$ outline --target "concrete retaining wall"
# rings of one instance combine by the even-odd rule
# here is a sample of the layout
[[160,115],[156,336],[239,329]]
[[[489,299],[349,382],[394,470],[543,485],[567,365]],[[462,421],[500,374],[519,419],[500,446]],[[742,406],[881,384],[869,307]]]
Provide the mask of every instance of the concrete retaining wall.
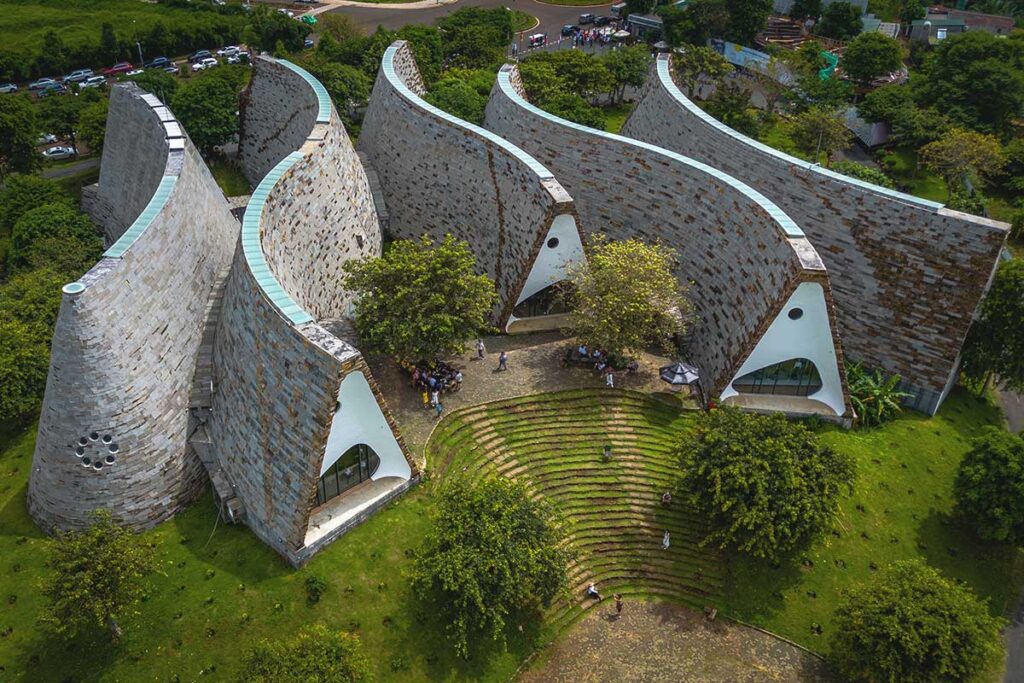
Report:
[[[525,100],[517,68],[506,65],[500,72],[486,110],[485,127],[519,145],[552,170],[574,197],[583,223],[616,239],[637,238],[646,242],[661,242],[676,249],[680,258],[679,278],[692,282],[691,298],[700,316],[691,348],[692,359],[702,369],[706,389],[716,396],[725,388],[801,282],[821,282],[827,300],[830,296],[827,275],[815,250],[792,220],[763,196],[723,173],[663,149],[568,122],[535,108]],[[837,339],[832,335],[834,351],[842,377],[842,353]]]
[[396,41],[384,55],[358,142],[360,151],[366,154],[379,176],[390,217],[391,229],[398,238],[416,238],[425,233],[439,239],[449,233],[468,242],[480,268],[495,280],[499,298],[494,310],[495,321],[504,328],[532,266],[555,218],[560,215],[576,216],[572,199],[547,169],[520,149],[485,130],[439,110],[420,99],[425,92],[411,51],[405,41]]
[[28,496],[29,511],[43,529],[87,526],[93,509],[108,508],[118,522],[140,530],[172,516],[201,490],[205,477],[200,461],[186,446],[190,390],[208,297],[218,272],[229,265],[239,226],[201,157],[174,122],[161,123],[169,114],[156,99],[132,85],[117,85],[111,94],[108,134],[99,189],[113,201],[121,236],[99,263],[75,283],[66,285],[53,339],[50,368],[40,421]]
[[954,380],[959,351],[978,304],[985,291],[1007,233],[1004,224],[952,211],[930,202],[851,179],[788,156],[738,134],[704,113],[678,90],[671,78],[668,55],[659,58],[638,105],[623,128],[622,134],[686,154],[733,175],[765,194],[796,220],[819,251],[830,274],[837,307],[840,336],[848,356],[902,377],[915,394],[911,404],[923,411],[934,412]]

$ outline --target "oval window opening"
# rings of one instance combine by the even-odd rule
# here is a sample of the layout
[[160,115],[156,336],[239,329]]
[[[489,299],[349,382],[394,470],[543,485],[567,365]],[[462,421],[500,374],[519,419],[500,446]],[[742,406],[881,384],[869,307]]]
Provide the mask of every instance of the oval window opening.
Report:
[[794,308],[789,310],[788,317],[792,320],[796,320],[800,319],[803,315],[803,310],[800,308]]
[[547,242],[547,247],[553,249],[557,247],[559,243],[559,239],[554,237],[551,237]]

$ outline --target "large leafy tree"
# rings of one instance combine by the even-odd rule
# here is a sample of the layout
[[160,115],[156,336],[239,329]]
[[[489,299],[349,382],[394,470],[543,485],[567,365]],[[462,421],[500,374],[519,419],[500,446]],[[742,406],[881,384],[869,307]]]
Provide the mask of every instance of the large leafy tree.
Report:
[[33,175],[15,174],[7,177],[0,191],[0,231],[10,231],[14,225],[26,212],[46,204],[62,203],[70,205],[70,200],[55,181]]
[[239,124],[238,111],[238,100],[235,87],[227,79],[206,77],[193,80],[180,87],[173,97],[171,103],[171,108],[195,145],[206,154],[212,152],[214,147],[225,143],[238,132]]
[[249,22],[244,34],[245,42],[251,47],[265,51],[273,51],[279,42],[289,52],[295,52],[302,49],[305,38],[311,30],[309,26],[278,12],[272,6],[261,4],[253,4],[249,17]]
[[981,304],[980,315],[971,328],[964,347],[962,363],[962,373],[976,382],[982,392],[993,374],[1003,385],[1012,390],[1019,391],[1024,390],[1024,337],[1020,332],[1024,327],[1024,261],[1014,259],[1001,262],[996,273],[989,291]]
[[428,102],[449,113],[476,124],[482,124],[483,122],[487,98],[479,93],[467,82],[453,78],[442,78],[430,91],[426,98]]
[[367,683],[373,679],[370,669],[370,662],[357,635],[331,630],[322,624],[303,626],[296,634],[273,640],[265,639],[250,647],[245,655],[242,668],[236,679],[240,683]]
[[922,148],[920,154],[921,161],[933,171],[944,178],[950,193],[965,187],[965,180],[969,179],[976,183],[986,181],[998,175],[1006,163],[999,140],[994,136],[960,128],[954,128],[938,139]]
[[128,79],[136,83],[144,90],[156,96],[166,104],[171,102],[178,88],[179,80],[172,75],[164,71],[157,69],[145,69],[143,73],[128,77]]
[[674,272],[677,258],[673,249],[660,244],[647,244],[638,240],[610,241],[597,235],[592,241],[588,253],[588,264],[578,264],[571,274],[572,289],[569,327],[573,335],[589,346],[615,354],[639,351],[652,345],[667,347],[672,336],[683,332],[691,317],[692,306],[686,297],[686,288],[680,284]]
[[688,46],[683,53],[673,57],[673,64],[675,68],[675,75],[681,86],[685,89],[688,96],[695,96],[698,83],[705,82],[720,85],[724,77],[733,71],[733,66],[718,52],[710,48],[702,46]]
[[438,21],[437,26],[444,34],[443,47],[445,65],[471,69],[488,68],[499,65],[503,61],[505,54],[505,47],[511,40],[513,35],[511,13],[503,8],[487,9],[476,7],[464,7]]
[[26,419],[37,410],[45,385],[49,364],[49,354],[47,346],[36,338],[29,326],[0,314],[0,421],[7,423]]
[[1024,439],[1001,429],[988,426],[974,441],[972,448],[965,456],[960,465],[954,484],[957,512],[971,524],[981,538],[1018,545],[1024,543]]
[[686,44],[703,47],[709,39],[722,37],[729,25],[729,11],[724,0],[690,0],[683,9],[669,3],[658,10],[663,22],[663,37],[670,45],[677,46]]
[[800,20],[810,19],[816,21],[821,14],[823,4],[821,0],[795,0],[792,5],[789,13],[790,17]]
[[567,586],[567,564],[571,558],[565,547],[562,530],[552,508],[543,499],[532,496],[523,484],[504,478],[489,478],[476,483],[454,482],[441,489],[433,515],[431,527],[417,556],[412,571],[413,590],[434,606],[446,623],[446,629],[458,655],[467,656],[475,642],[483,637],[504,642],[506,629],[541,608],[546,608]]
[[347,127],[352,127],[356,110],[367,103],[372,87],[372,81],[361,69],[345,64],[335,63],[318,57],[303,63],[325,87]]
[[84,107],[81,112],[78,125],[78,139],[94,153],[101,151],[105,137],[106,123],[108,111],[109,100],[104,97]]
[[868,582],[847,592],[834,617],[835,633],[830,660],[844,679],[858,682],[897,681],[904,683],[928,683],[972,680],[999,655],[1001,620],[990,615],[987,605],[966,588],[944,578],[934,569],[917,560],[897,562],[876,575]]
[[637,45],[627,47],[607,53],[603,60],[604,64],[612,79],[613,87],[612,92],[615,102],[621,102],[627,87],[639,88],[644,85],[652,59],[647,46]]
[[140,601],[145,591],[145,577],[157,568],[155,556],[140,538],[114,522],[108,511],[96,511],[94,521],[88,529],[78,532],[59,532],[51,548],[49,563],[52,573],[41,590],[47,601],[43,618],[44,623],[57,635],[71,639],[93,629],[105,629],[114,640],[120,637],[122,630],[120,623],[133,605]]
[[861,8],[843,0],[840,0],[829,5],[823,10],[821,20],[815,29],[820,35],[842,41],[846,41],[859,34],[862,29]]
[[831,170],[855,178],[883,187],[890,189],[895,189],[895,183],[884,172],[876,168],[870,167],[856,162],[845,160],[840,160],[831,164]]
[[759,124],[757,118],[751,111],[751,94],[748,89],[734,82],[720,83],[714,92],[706,101],[705,106],[708,113],[728,126],[746,135],[756,138],[759,131]]
[[38,167],[40,160],[35,149],[35,141],[39,131],[39,125],[35,111],[27,96],[15,95],[6,95],[0,98],[0,181],[12,173],[29,173]]
[[830,162],[832,157],[837,152],[849,146],[852,140],[853,134],[846,126],[842,117],[832,111],[817,107],[813,107],[794,117],[791,135],[793,142],[800,151],[810,156],[816,161],[815,154],[824,153],[827,166]]
[[584,98],[574,93],[560,93],[548,99],[544,104],[543,109],[554,115],[579,124],[600,130],[604,130],[607,120],[603,111],[588,104]]
[[902,63],[902,53],[900,45],[896,40],[877,32],[869,32],[858,35],[846,45],[841,58],[840,66],[849,77],[862,86],[866,86],[876,79],[898,70]]
[[69,138],[73,145],[77,145],[76,132],[84,102],[80,97],[59,97],[53,96],[43,100],[39,106],[38,115],[41,132],[56,134],[63,138]]
[[41,205],[24,213],[13,226],[9,256],[10,263],[16,267],[26,265],[35,245],[44,240],[52,238],[73,243],[84,252],[88,252],[90,256],[95,256],[100,249],[101,241],[95,227],[88,217],[63,202]]
[[364,344],[375,351],[405,361],[431,360],[462,352],[466,341],[482,329],[496,297],[494,283],[485,275],[475,274],[476,264],[467,244],[448,235],[436,247],[428,236],[423,236],[419,241],[401,240],[392,243],[380,258],[370,258],[347,262],[343,286],[359,295],[355,305],[355,325]]
[[820,444],[813,433],[800,423],[788,421],[782,414],[764,415],[749,414],[732,407],[723,407],[699,416],[694,426],[684,434],[677,448],[680,466],[680,475],[677,487],[681,496],[710,521],[710,527],[701,544],[735,549],[758,558],[775,560],[804,545],[833,527],[838,516],[840,495],[851,491],[855,476],[854,463],[850,457]]
[[857,416],[858,423],[866,427],[877,426],[896,417],[901,411],[900,401],[908,395],[897,388],[901,376],[895,375],[887,377],[879,370],[871,372],[858,363],[848,367],[848,380],[850,399]]
[[829,111],[835,111],[843,107],[849,98],[852,90],[851,85],[848,81],[832,77],[827,79],[821,79],[817,72],[803,74],[797,78],[797,85],[792,94],[793,101],[798,111],[802,112],[813,108],[817,108]]
[[765,28],[773,6],[772,0],[724,0],[729,16],[729,21],[723,37],[730,41],[745,45],[752,45],[756,35]]

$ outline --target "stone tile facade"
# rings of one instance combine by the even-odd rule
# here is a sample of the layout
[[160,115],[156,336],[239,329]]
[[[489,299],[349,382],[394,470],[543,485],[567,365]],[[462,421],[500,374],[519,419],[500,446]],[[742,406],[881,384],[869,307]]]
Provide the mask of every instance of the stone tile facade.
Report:
[[848,357],[902,377],[914,395],[911,406],[933,413],[954,381],[959,352],[976,309],[987,287],[1009,226],[942,208],[931,203],[850,180],[766,148],[710,120],[671,83],[668,55],[659,58],[637,107],[623,128],[622,134],[683,153],[736,176],[774,201],[805,230],[809,239],[816,246],[830,274],[836,302],[840,335]]
[[[814,248],[782,211],[734,179],[662,149],[567,122],[527,104],[516,67],[506,66],[501,70],[486,109],[485,127],[523,148],[552,170],[575,199],[581,218],[590,231],[600,231],[615,239],[637,238],[649,243],[660,242],[678,250],[680,280],[691,283],[691,297],[699,317],[691,346],[691,358],[703,371],[706,389],[715,397],[724,389],[801,281],[820,281],[829,297],[829,278]],[[833,337],[842,377],[842,354],[838,337]]]
[[359,151],[366,154],[380,179],[390,217],[390,228],[396,238],[416,238],[426,233],[438,240],[449,233],[469,243],[479,266],[495,281],[499,296],[493,314],[495,323],[504,328],[552,221],[560,214],[576,215],[573,200],[550,171],[507,142],[496,138],[478,127],[436,109],[421,99],[425,91],[411,50],[404,41],[398,41],[385,52],[359,138]]
[[162,177],[177,179],[161,210],[120,258],[106,256],[77,282],[66,286],[54,334],[50,366],[28,491],[28,511],[44,530],[87,526],[93,509],[108,508],[118,522],[140,530],[171,516],[200,492],[206,477],[198,458],[187,447],[189,397],[207,301],[217,273],[229,265],[239,229],[218,186],[195,149],[175,125],[166,129],[161,122],[169,113],[133,84],[117,85],[112,92],[99,191],[111,204],[110,237],[119,235],[147,205]]

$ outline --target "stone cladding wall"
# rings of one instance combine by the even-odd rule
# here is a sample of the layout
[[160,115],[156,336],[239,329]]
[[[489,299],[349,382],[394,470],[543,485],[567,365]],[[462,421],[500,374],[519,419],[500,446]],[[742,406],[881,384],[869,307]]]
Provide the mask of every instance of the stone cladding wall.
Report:
[[[214,348],[215,397],[208,431],[217,457],[243,504],[245,523],[263,540],[297,566],[326,544],[324,538],[310,549],[304,543],[341,382],[348,373],[358,371],[365,375],[390,427],[405,452],[398,430],[359,351],[312,321],[294,323],[284,315],[258,281],[243,248],[244,230],[231,268]],[[351,298],[339,289],[340,267],[347,259],[380,254],[380,232],[365,175],[333,106],[327,123],[311,123],[296,147],[303,155],[273,185],[258,217],[260,246],[270,269],[285,293],[314,317],[343,313]],[[305,110],[305,98],[297,92],[310,86],[301,76],[262,57],[253,78],[247,109],[251,112],[274,106],[286,110],[278,114],[289,121],[288,103]],[[411,459],[414,481],[418,476]],[[247,211],[260,210],[251,203]]]
[[[441,112],[420,99],[425,92],[412,52],[405,41],[398,41],[385,53],[358,141],[359,152],[365,153],[379,176],[390,218],[390,228],[396,237],[414,239],[425,233],[437,240],[449,233],[468,242],[479,265],[495,282],[499,296],[492,316],[500,327],[506,323],[542,242],[556,214],[576,214],[572,199],[548,171],[520,151],[471,124]],[[402,83],[411,93],[400,91]]]
[[[112,134],[104,153],[100,187],[111,196],[119,195],[108,183],[116,178],[141,193],[148,179],[135,186],[134,181],[149,175],[155,158],[165,160],[157,175],[178,176],[163,208],[121,258],[105,257],[77,282],[65,288],[53,339],[50,366],[29,485],[28,506],[33,519],[44,529],[85,527],[92,511],[101,507],[110,510],[117,521],[136,529],[150,527],[172,515],[201,491],[206,478],[200,461],[186,445],[190,391],[207,301],[217,273],[229,265],[239,229],[219,188],[190,141],[180,136],[169,140],[158,123],[162,108],[150,105],[135,85],[117,85],[112,92],[108,121]],[[155,140],[122,143],[118,130],[153,136]],[[98,470],[82,462],[102,460],[112,454],[116,461]],[[151,197],[124,195],[140,212]],[[123,213],[128,224],[136,217]]]
[[300,148],[313,128],[318,110],[316,94],[302,78],[276,60],[265,56],[254,59],[252,78],[242,97],[240,112],[240,133],[238,159],[243,172],[252,185],[256,186],[273,167],[288,154]]
[[126,88],[114,88],[111,94],[98,183],[83,190],[82,208],[102,229],[108,246],[118,239],[142,211],[155,191],[164,173],[168,154],[163,123],[173,121],[173,116],[166,107],[154,108]]
[[691,348],[691,358],[703,371],[706,389],[716,396],[728,383],[800,281],[820,281],[827,287],[827,276],[814,249],[792,224],[788,236],[776,216],[786,217],[766,200],[762,205],[739,189],[740,183],[698,168],[663,150],[570,123],[527,105],[516,67],[505,66],[500,72],[486,109],[485,126],[526,150],[549,168],[574,197],[581,218],[590,232],[602,232],[614,239],[636,238],[646,242],[660,242],[678,250],[680,280],[692,283],[690,296],[699,315]]
[[1004,224],[945,209],[914,198],[843,179],[785,155],[763,149],[751,140],[705,120],[667,77],[670,66],[667,56],[659,59],[637,105],[621,133],[686,154],[736,176],[769,197],[796,220],[819,251],[831,277],[838,314],[839,330],[847,356],[901,377],[914,395],[910,405],[934,413],[955,376],[959,352],[976,308],[987,287],[1008,231]]

